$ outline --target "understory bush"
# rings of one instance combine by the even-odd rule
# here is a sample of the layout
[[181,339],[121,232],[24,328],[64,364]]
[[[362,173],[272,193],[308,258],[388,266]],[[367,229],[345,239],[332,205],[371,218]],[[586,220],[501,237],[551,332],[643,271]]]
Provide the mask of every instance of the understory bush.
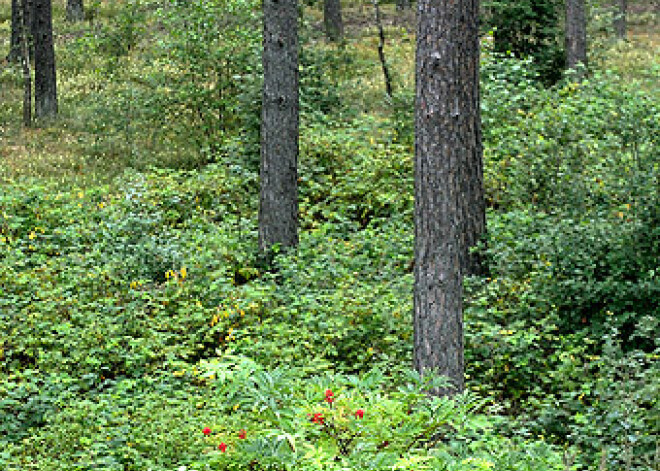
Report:
[[[659,301],[658,101],[656,87],[597,69],[579,85],[568,77],[547,88],[533,60],[485,48],[482,57],[482,105],[486,197],[488,204],[488,277],[465,280],[465,355],[468,393],[452,399],[427,397],[430,382],[409,371],[412,355],[413,227],[413,95],[402,75],[392,103],[351,103],[346,97],[381,96],[380,79],[369,77],[376,48],[349,39],[340,45],[320,44],[311,30],[303,31],[299,181],[300,243],[296,250],[277,253],[267,265],[257,252],[260,33],[258,4],[251,1],[202,0],[94,5],[106,14],[92,26],[69,25],[57,41],[63,115],[47,128],[18,130],[17,103],[2,102],[1,151],[0,229],[0,469],[7,470],[337,470],[646,470],[658,468]],[[53,153],[71,168],[71,181],[53,178],[54,169],[33,179],[20,172],[23,153]],[[392,28],[392,64],[405,64],[411,36]],[[19,96],[19,69],[5,69],[0,76],[4,90]],[[76,180],[93,168],[107,171],[102,184]],[[305,11],[304,28],[314,28],[316,11]]]
[[484,4],[484,25],[492,34],[494,51],[501,54],[512,54],[521,59],[532,59],[530,66],[535,69],[542,81],[548,85],[555,84],[561,77],[565,62],[565,48],[561,21],[563,10],[563,2],[556,0],[522,0],[515,2],[507,2],[495,0],[487,0]]

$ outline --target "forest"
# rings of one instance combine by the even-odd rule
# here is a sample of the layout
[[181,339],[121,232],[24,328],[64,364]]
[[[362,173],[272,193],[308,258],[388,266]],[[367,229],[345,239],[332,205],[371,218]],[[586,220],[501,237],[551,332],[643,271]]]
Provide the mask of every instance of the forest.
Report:
[[[5,471],[405,471],[660,471],[660,29],[658,4],[650,0],[373,0],[0,0],[0,470]],[[458,209],[443,253],[442,263],[462,265],[430,284],[445,289],[455,285],[458,353],[458,378],[420,366],[419,284],[427,264],[419,257],[420,155],[429,141],[444,149],[458,142],[480,159],[480,185],[457,185],[462,194],[480,190],[486,229],[473,244],[466,243],[467,206]],[[445,83],[454,69],[474,77],[470,142],[421,128],[437,111],[419,96],[427,83]],[[421,70],[422,42],[431,37],[429,20],[472,35],[473,69],[432,52],[433,68]],[[267,207],[265,168],[282,161],[290,144],[294,209]],[[268,81],[275,67],[288,68],[293,99],[268,95],[284,81]],[[283,214],[293,214],[293,232],[278,240],[263,226],[287,223]],[[280,48],[291,46],[295,56],[273,54],[266,31]],[[283,18],[279,6],[291,14],[274,34],[268,21]],[[283,203],[282,188],[277,187],[269,204]],[[296,110],[291,122],[270,113]],[[475,14],[449,14],[466,5]]]

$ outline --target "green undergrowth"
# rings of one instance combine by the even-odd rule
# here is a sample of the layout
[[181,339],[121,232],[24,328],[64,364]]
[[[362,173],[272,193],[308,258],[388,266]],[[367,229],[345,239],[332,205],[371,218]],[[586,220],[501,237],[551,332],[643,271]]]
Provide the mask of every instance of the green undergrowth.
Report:
[[[338,46],[324,44],[314,26],[319,11],[302,19],[300,175],[300,245],[295,252],[278,253],[267,266],[257,252],[259,57],[258,9],[256,3],[200,0],[194,2],[93,4],[94,24],[65,25],[61,8],[56,10],[62,114],[60,120],[27,130],[18,128],[20,75],[11,67],[1,70],[0,233],[0,468],[10,470],[423,470],[648,470],[658,466],[659,305],[658,93],[651,78],[658,65],[633,45],[617,45],[615,65],[596,68],[579,86],[568,77],[547,89],[530,60],[495,54],[484,40],[482,59],[482,107],[488,226],[488,277],[465,280],[465,351],[468,392],[452,400],[431,398],[423,393],[433,385],[410,372],[412,349],[413,190],[412,37],[404,28],[387,28],[396,94],[384,100],[372,29],[364,28]],[[616,64],[629,60],[641,71],[633,77]],[[384,5],[385,14],[394,15],[394,5]]]

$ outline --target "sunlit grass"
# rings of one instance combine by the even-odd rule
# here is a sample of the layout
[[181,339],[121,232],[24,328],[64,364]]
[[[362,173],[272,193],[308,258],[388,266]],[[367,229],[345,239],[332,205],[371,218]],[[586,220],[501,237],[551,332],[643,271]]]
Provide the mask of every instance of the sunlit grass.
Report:
[[657,28],[657,20],[654,16],[642,23],[633,22],[629,26],[628,41],[618,41],[606,54],[605,68],[612,70],[627,80],[635,79],[650,80],[650,86],[657,85],[657,81],[660,74],[660,35]]

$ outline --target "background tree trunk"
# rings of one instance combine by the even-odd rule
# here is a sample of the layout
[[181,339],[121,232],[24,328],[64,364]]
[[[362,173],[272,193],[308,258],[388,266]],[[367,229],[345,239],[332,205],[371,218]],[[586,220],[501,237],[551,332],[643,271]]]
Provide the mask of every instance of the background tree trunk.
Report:
[[405,10],[411,8],[411,4],[410,0],[397,0],[396,3],[396,9],[400,11]]
[[35,115],[36,119],[55,116],[58,110],[55,59],[53,40],[51,0],[34,0],[34,7],[35,35],[34,39],[35,75]]
[[21,4],[17,5],[19,29],[20,33],[19,37],[20,41],[20,57],[23,75],[23,86],[24,90],[23,99],[23,123],[26,128],[32,125],[32,85],[30,51],[29,43],[30,31],[30,25],[28,25],[25,15],[27,11],[27,0],[22,0]]
[[84,20],[84,15],[83,0],[67,0],[66,15],[67,21],[72,22],[78,22]]
[[329,41],[334,42],[339,41],[343,36],[343,25],[340,0],[324,0],[324,23],[326,36]]
[[462,311],[462,275],[464,270],[467,239],[465,231],[468,226],[466,219],[473,211],[467,207],[474,198],[467,194],[478,184],[472,174],[481,161],[481,143],[479,99],[478,0],[419,0],[418,15],[416,68],[415,223],[414,352],[415,367],[419,372],[435,371],[450,378],[454,387],[433,392],[440,394],[450,394],[462,391],[464,386],[463,328]]
[[578,80],[583,77],[587,66],[587,49],[586,26],[585,0],[566,0],[566,38],[567,68],[576,71]]
[[373,0],[376,24],[377,26],[379,35],[378,52],[379,59],[383,73],[386,93],[387,97],[391,99],[393,94],[392,87],[392,82],[384,51],[385,39],[384,30],[382,24],[378,0]]
[[23,24],[28,26],[27,33],[28,48],[31,57],[34,57],[33,40],[36,30],[36,25],[33,12],[34,8],[34,4],[33,0],[12,0],[11,9],[11,27],[10,50],[6,60],[11,62],[18,61],[22,58],[22,47],[21,40]]
[[23,28],[21,10],[22,6],[20,0],[11,0],[11,29],[10,48],[7,57],[7,61],[11,62],[15,62],[21,59],[22,43],[21,45],[22,27]]
[[617,16],[615,19],[615,27],[616,33],[618,38],[622,40],[627,40],[627,0],[617,0],[617,13],[616,11]]
[[264,0],[263,5],[264,16],[263,61],[264,76],[263,91],[261,134],[260,204],[259,211],[259,246],[261,251],[267,252],[277,243],[283,248],[298,245],[298,207],[297,184],[298,134],[298,40],[297,27],[298,13],[296,0]]

